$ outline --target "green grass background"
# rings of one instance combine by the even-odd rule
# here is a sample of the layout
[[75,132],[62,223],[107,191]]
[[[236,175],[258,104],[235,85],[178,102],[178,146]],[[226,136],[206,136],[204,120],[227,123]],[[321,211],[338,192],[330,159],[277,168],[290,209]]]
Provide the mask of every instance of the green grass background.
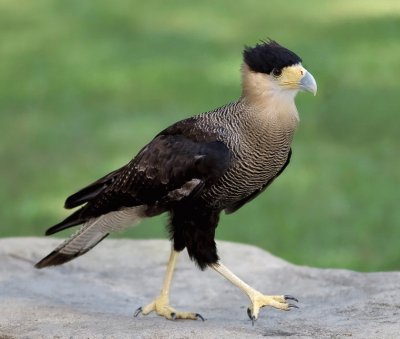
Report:
[[[297,101],[302,121],[294,142],[292,162],[285,172],[266,193],[233,215],[223,215],[217,234],[218,238],[257,245],[295,263],[324,267],[338,267],[369,271],[400,269],[400,156],[400,2],[396,0],[329,1],[214,1],[160,1],[1,0],[0,5],[0,209],[0,236],[41,236],[45,229],[68,214],[61,208],[67,195],[126,162],[159,131],[175,121],[235,100],[240,94],[239,71],[243,46],[270,37],[297,52],[318,81],[319,95],[299,94]],[[145,221],[137,227],[116,236],[138,238],[165,237],[165,215]]]

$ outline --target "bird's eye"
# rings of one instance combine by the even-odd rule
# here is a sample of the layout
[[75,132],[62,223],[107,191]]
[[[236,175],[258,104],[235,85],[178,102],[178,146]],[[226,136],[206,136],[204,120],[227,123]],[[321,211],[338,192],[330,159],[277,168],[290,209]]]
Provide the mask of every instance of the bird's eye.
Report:
[[272,71],[273,76],[278,77],[282,74],[282,70],[280,69],[276,69],[275,67]]

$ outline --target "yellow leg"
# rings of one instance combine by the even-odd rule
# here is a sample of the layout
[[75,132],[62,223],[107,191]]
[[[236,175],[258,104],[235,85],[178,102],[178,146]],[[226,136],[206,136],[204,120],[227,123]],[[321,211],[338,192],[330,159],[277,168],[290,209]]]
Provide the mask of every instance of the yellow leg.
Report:
[[179,253],[172,248],[168,264],[166,273],[163,284],[162,289],[159,296],[155,298],[155,300],[146,306],[137,309],[134,315],[136,318],[141,312],[144,316],[154,311],[159,315],[163,316],[167,319],[171,320],[180,319],[190,319],[195,320],[200,319],[204,321],[204,319],[201,315],[197,313],[187,312],[179,312],[177,311],[169,305],[169,292],[172,279],[176,263]]
[[280,295],[272,296],[264,295],[247,284],[239,278],[233,273],[225,266],[221,263],[218,263],[211,265],[211,267],[233,284],[241,289],[250,299],[251,303],[247,311],[249,317],[252,321],[253,325],[255,320],[257,320],[259,314],[260,308],[266,306],[270,306],[282,310],[288,311],[292,308],[298,308],[296,305],[288,303],[287,300],[292,300],[298,302],[297,299],[289,295]]

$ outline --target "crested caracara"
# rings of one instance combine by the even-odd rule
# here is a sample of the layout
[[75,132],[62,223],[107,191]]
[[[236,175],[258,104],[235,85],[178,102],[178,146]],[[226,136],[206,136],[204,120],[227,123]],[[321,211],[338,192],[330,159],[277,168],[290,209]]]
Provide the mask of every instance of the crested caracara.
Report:
[[216,271],[242,290],[250,299],[248,314],[253,322],[258,318],[260,308],[270,306],[284,311],[296,306],[289,301],[297,299],[289,295],[265,295],[249,286],[232,273],[219,259],[214,238],[220,212],[233,213],[265,190],[283,171],[290,161],[292,140],[299,118],[295,103],[295,96],[300,91],[317,92],[317,85],[312,75],[302,66],[300,56],[273,41],[267,41],[244,49],[242,71],[242,94],[238,100],[216,109],[178,122],[159,133],[126,165],[108,174],[67,198],[65,204],[66,209],[78,207],[69,217],[47,230],[47,236],[73,226],[82,225],[76,233],[36,264],[36,268],[63,264],[89,251],[112,232],[121,230],[138,223],[141,219],[167,212],[170,217],[168,226],[172,247],[164,283],[160,294],[149,305],[137,309],[136,316],[140,313],[146,315],[153,311],[168,319],[203,319],[198,313],[180,312],[169,305],[169,290],[177,257],[180,252],[186,248],[191,259],[202,269],[209,267]]

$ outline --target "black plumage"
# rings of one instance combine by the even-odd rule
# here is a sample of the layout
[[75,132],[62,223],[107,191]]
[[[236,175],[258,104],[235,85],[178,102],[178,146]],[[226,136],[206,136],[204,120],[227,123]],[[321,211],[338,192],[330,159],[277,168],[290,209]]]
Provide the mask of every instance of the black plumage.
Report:
[[252,71],[257,72],[269,74],[273,71],[281,71],[285,67],[301,63],[301,58],[293,52],[279,45],[276,41],[271,40],[267,43],[258,44],[254,47],[246,47],[243,53],[245,63],[249,66]]

